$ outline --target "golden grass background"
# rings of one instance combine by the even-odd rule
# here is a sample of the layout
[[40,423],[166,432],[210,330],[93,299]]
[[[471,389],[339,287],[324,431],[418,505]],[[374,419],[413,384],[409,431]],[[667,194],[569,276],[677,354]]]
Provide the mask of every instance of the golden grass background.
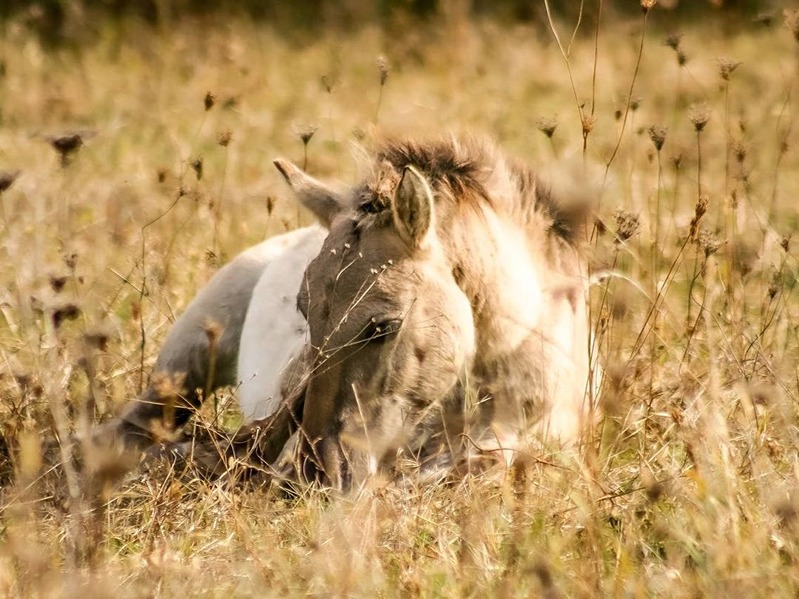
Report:
[[[0,508],[0,595],[21,597],[322,596],[794,596],[799,589],[797,410],[799,359],[795,200],[799,195],[796,124],[799,57],[795,17],[763,24],[684,23],[680,40],[658,24],[657,10],[645,19],[602,21],[594,76],[595,32],[583,27],[565,59],[548,33],[447,13],[427,25],[401,23],[389,33],[373,28],[308,37],[241,20],[178,22],[154,30],[126,20],[107,27],[91,46],[47,50],[20,25],[7,21],[0,43],[0,168],[21,173],[0,198],[0,420],[7,451]],[[546,171],[555,161],[583,163],[601,185],[599,220],[588,250],[593,272],[604,276],[591,293],[600,360],[608,372],[601,404],[606,413],[579,454],[532,455],[503,478],[470,477],[446,487],[378,480],[356,495],[332,498],[313,490],[290,502],[270,492],[178,477],[165,468],[135,473],[113,489],[82,489],[85,499],[71,502],[44,477],[39,446],[59,426],[79,429],[113,412],[141,390],[169,325],[222,263],[263,238],[311,221],[291,200],[270,161],[279,155],[304,163],[315,176],[353,182],[357,171],[350,144],[379,131],[407,134],[472,133],[494,136],[505,150]],[[52,138],[79,131],[85,142],[63,165]],[[230,393],[222,393],[202,417],[236,419]],[[565,51],[575,22],[555,20]],[[379,64],[390,66],[383,87]]]

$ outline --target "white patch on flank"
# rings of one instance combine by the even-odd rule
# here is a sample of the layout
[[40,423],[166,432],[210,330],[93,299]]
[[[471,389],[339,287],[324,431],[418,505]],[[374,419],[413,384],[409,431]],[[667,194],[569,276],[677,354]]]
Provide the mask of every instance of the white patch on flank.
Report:
[[327,231],[318,226],[311,226],[274,239],[274,255],[264,271],[254,289],[245,319],[240,342],[238,362],[238,377],[241,383],[238,392],[238,401],[246,422],[269,417],[278,407],[282,399],[281,392],[282,380],[288,366],[301,352],[307,338],[307,323],[296,307],[296,298],[308,263],[319,253]]

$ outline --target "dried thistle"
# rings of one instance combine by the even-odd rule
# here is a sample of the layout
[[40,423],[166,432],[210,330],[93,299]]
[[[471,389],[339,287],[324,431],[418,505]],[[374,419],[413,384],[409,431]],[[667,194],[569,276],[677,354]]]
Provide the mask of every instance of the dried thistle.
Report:
[[314,125],[306,125],[302,126],[295,127],[294,131],[297,136],[306,147],[318,129],[318,126]]
[[49,278],[49,282],[51,287],[55,293],[60,293],[63,289],[68,281],[68,276],[59,276],[51,275]]
[[307,125],[299,127],[295,127],[294,131],[303,144],[304,155],[303,164],[303,170],[307,170],[308,158],[308,144],[318,129],[317,125]]
[[696,236],[699,222],[707,211],[707,208],[709,201],[707,194],[701,194],[695,207],[695,214],[691,221],[690,226],[689,239],[696,239]]
[[587,136],[593,129],[596,123],[596,117],[586,114],[582,114],[582,131],[584,136]]
[[616,243],[622,243],[626,241],[636,234],[640,227],[640,220],[639,215],[634,213],[623,210],[618,210],[614,215],[616,223]]
[[776,268],[772,267],[769,279],[768,293],[769,299],[773,300],[782,287],[783,285],[782,276],[780,270]]
[[732,74],[742,63],[739,61],[727,58],[721,58],[716,60],[719,68],[719,74],[723,81],[729,81]]
[[194,171],[198,181],[203,178],[203,161],[201,157],[199,157],[192,161],[190,165]]
[[204,100],[204,107],[206,112],[210,110],[215,105],[216,97],[210,91],[205,94]]
[[19,169],[14,171],[0,171],[0,194],[1,194],[10,188],[19,176],[21,172]]
[[536,122],[536,126],[547,138],[552,139],[553,136],[557,128],[559,123],[556,117],[540,117]]
[[667,133],[667,128],[663,126],[659,125],[650,125],[647,129],[650,138],[657,151],[660,152],[665,142],[666,137]]
[[645,14],[649,13],[655,6],[657,4],[657,0],[640,0],[640,4],[643,12]]
[[379,55],[377,59],[377,66],[379,74],[379,81],[381,87],[385,85],[387,81],[390,70],[390,65],[387,59],[384,55]]
[[327,75],[321,75],[320,82],[323,88],[328,94],[332,94],[335,88],[336,83],[337,83],[334,77],[330,77]]
[[227,147],[230,143],[232,139],[232,131],[229,129],[218,133],[217,136],[217,143],[223,147]]
[[698,133],[702,132],[710,118],[710,109],[706,104],[702,103],[703,104],[696,104],[691,107],[689,111],[689,118],[694,127],[695,131]]
[[75,133],[58,136],[54,136],[46,138],[50,144],[59,154],[62,167],[67,167],[75,153],[81,148],[84,143],[84,139],[92,135],[91,131],[84,133]]
[[790,244],[791,236],[789,233],[788,235],[786,235],[781,238],[780,245],[785,252],[789,252],[790,248]]
[[738,127],[740,132],[742,133],[746,133],[748,128],[748,124],[745,118],[739,118],[738,121]]
[[683,37],[683,32],[674,32],[667,36],[663,43],[663,44],[672,49],[676,52],[680,49],[681,41]]
[[721,243],[716,235],[707,229],[704,229],[700,231],[697,242],[699,246],[706,258],[716,253],[720,247]]
[[77,266],[78,254],[76,253],[68,253],[63,255],[63,259],[65,264],[73,273]]
[[736,160],[739,164],[743,163],[746,157],[748,149],[748,146],[740,140],[737,139],[732,141],[732,152]]
[[60,307],[53,311],[52,318],[53,325],[55,329],[59,329],[63,322],[67,320],[75,320],[80,316],[81,312],[80,307],[73,303],[69,303]]

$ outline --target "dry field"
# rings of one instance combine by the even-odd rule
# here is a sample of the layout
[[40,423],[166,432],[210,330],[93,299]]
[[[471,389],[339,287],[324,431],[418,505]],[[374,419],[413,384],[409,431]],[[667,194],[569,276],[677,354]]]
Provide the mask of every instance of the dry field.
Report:
[[[149,30],[131,22],[109,26],[90,45],[48,50],[14,22],[4,24],[0,45],[0,168],[21,173],[0,195],[0,417],[4,455],[0,501],[0,595],[26,597],[351,596],[494,597],[561,596],[796,596],[799,591],[799,298],[796,291],[799,178],[799,15],[760,24],[683,23],[681,39],[660,23],[658,10],[636,20],[604,19],[597,38],[589,22],[568,48],[574,21],[556,20],[563,53],[548,31],[444,16],[424,28],[407,22],[388,34],[370,28],[317,38],[241,21],[180,23]],[[313,489],[290,501],[271,491],[177,476],[165,467],[135,472],[112,487],[76,483],[53,479],[41,465],[40,440],[108,416],[141,390],[169,325],[220,265],[248,245],[311,220],[292,203],[270,160],[288,156],[318,176],[353,182],[357,169],[352,144],[378,130],[419,135],[448,131],[484,134],[543,171],[565,160],[590,173],[599,192],[599,219],[587,247],[593,271],[592,310],[600,359],[607,371],[602,418],[579,452],[530,456],[507,476],[472,476],[443,487],[377,480],[357,494],[337,498]],[[221,393],[199,417],[236,425],[233,394]],[[54,139],[77,131],[83,143],[73,152]],[[114,463],[99,463],[113,478]]]

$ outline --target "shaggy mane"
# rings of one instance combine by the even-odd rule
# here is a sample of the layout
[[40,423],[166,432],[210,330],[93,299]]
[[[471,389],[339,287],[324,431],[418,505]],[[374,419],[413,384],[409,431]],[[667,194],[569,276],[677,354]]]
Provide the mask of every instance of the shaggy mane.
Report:
[[414,166],[426,175],[438,200],[442,199],[458,206],[475,206],[486,205],[499,212],[503,212],[528,223],[540,222],[543,216],[549,232],[570,243],[576,243],[578,234],[585,221],[587,206],[568,206],[556,199],[548,187],[525,165],[519,161],[507,159],[494,144],[473,138],[462,139],[450,138],[421,142],[393,139],[385,140],[378,146],[375,156],[376,173],[381,171],[380,165],[388,163],[399,173],[407,166]]

